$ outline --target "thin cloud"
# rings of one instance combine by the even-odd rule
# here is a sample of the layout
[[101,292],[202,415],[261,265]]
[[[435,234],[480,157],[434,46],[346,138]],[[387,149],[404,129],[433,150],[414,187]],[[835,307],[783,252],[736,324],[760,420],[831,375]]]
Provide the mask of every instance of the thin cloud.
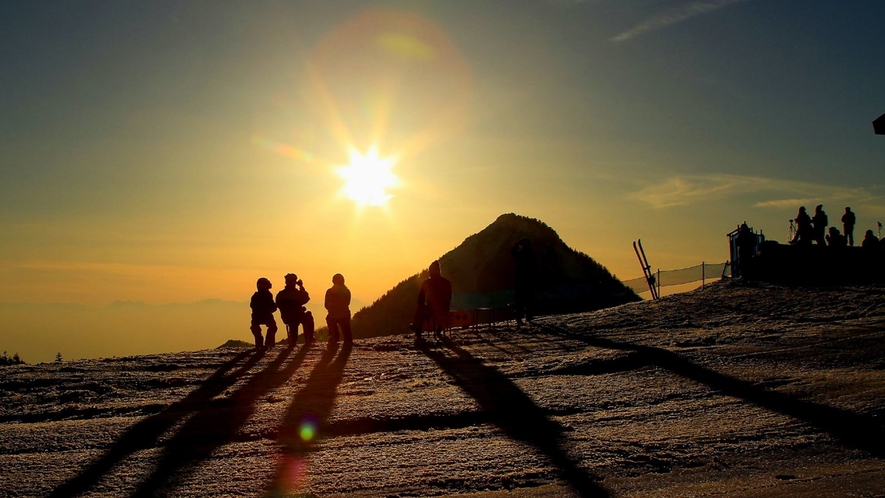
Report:
[[656,185],[651,185],[629,195],[629,197],[648,204],[657,209],[715,201],[738,196],[769,197],[752,204],[755,208],[794,208],[800,205],[815,204],[823,201],[852,203],[856,205],[880,203],[884,200],[863,188],[855,188],[741,175],[716,174],[672,177]]
[[811,204],[815,203],[818,199],[802,198],[797,198],[795,199],[785,199],[764,201],[755,203],[753,207],[765,208],[788,209],[794,209],[802,205]]
[[653,17],[630,29],[612,38],[611,42],[622,42],[633,38],[649,31],[660,29],[695,17],[704,14],[710,13],[733,4],[743,3],[749,0],[712,0],[708,1],[700,1],[694,2],[684,5],[677,9],[661,15]]

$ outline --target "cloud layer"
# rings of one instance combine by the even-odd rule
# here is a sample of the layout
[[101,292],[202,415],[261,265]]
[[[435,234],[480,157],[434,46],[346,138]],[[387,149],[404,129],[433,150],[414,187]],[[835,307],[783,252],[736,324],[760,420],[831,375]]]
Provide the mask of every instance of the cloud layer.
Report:
[[642,201],[657,209],[720,200],[731,197],[742,196],[769,197],[768,199],[758,200],[753,203],[753,207],[781,209],[819,203],[823,201],[834,202],[842,201],[857,205],[880,204],[884,200],[866,189],[816,184],[805,182],[773,179],[761,177],[723,174],[677,176],[630,194],[630,198]]

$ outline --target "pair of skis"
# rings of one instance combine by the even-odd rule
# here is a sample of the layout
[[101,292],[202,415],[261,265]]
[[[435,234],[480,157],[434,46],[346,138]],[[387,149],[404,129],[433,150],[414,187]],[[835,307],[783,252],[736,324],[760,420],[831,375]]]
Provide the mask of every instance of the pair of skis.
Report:
[[652,298],[655,300],[659,299],[658,290],[656,284],[656,279],[651,269],[641,243],[641,239],[633,242],[633,247],[641,266],[649,288]]

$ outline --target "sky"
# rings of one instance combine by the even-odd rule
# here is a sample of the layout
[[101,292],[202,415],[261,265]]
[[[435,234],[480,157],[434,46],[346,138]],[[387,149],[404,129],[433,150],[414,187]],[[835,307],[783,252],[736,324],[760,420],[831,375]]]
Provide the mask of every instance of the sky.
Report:
[[[858,236],[885,218],[885,137],[873,135],[870,122],[885,111],[885,3],[879,1],[715,0],[288,1],[0,2],[0,303],[77,303],[100,307],[117,300],[164,304],[216,299],[247,302],[262,275],[281,288],[284,273],[297,272],[314,296],[322,295],[335,272],[344,274],[355,298],[369,303],[508,211],[536,218],[553,227],[568,245],[593,257],[623,280],[642,275],[630,243],[641,237],[652,267],[666,270],[729,259],[725,234],[743,222],[782,242],[799,205],[823,204],[833,225],[848,205],[858,214]],[[346,172],[360,157],[379,168],[360,178]],[[379,196],[366,197],[365,185],[384,180]]]

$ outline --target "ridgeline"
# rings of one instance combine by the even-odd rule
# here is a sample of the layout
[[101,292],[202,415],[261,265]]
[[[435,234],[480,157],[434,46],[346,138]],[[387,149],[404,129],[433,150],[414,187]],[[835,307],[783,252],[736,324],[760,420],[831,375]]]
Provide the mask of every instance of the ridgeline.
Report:
[[[553,314],[589,311],[640,300],[632,290],[625,286],[604,267],[587,255],[568,247],[551,227],[538,220],[510,213],[499,216],[491,225],[464,240],[461,244],[439,258],[443,275],[452,282],[453,292],[452,309],[469,310],[480,308],[502,308],[513,302],[515,282],[515,264],[510,252],[515,243],[524,238],[530,239],[538,268],[537,288],[535,292],[536,314]],[[370,306],[357,312],[352,319],[354,338],[364,338],[405,333],[415,311],[416,299],[422,281],[427,275],[422,273],[413,275],[396,285]]]

